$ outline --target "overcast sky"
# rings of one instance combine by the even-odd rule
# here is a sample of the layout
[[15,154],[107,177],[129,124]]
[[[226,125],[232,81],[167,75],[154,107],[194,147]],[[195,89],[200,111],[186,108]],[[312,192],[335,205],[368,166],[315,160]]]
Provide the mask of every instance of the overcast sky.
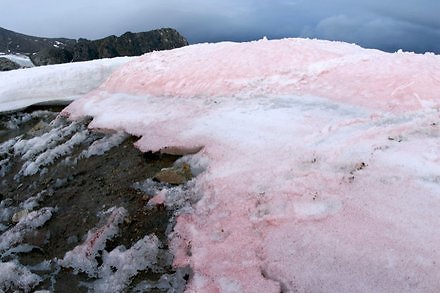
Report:
[[241,41],[258,39],[266,35],[269,39],[284,37],[312,37],[353,42],[363,46],[393,51],[401,48],[408,51],[424,52],[429,51],[440,53],[440,0],[220,0],[216,1],[210,0],[84,0],[65,1],[57,0],[0,0],[1,17],[0,26],[12,30],[37,36],[77,38],[82,37],[92,39],[101,38],[112,34],[119,35],[127,31],[138,32],[163,27],[173,27],[183,34],[191,43],[220,41],[224,40]]

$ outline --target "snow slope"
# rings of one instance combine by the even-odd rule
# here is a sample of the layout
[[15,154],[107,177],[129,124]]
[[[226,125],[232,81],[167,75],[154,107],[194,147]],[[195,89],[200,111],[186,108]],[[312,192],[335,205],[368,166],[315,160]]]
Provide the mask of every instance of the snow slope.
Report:
[[97,87],[118,67],[132,59],[129,57],[120,57],[121,58],[95,60],[88,62],[82,62],[29,68],[24,70],[16,70],[8,72],[0,72],[0,112],[27,107],[31,105],[45,102],[50,103],[69,102],[80,96],[84,95]]
[[[94,116],[91,127],[120,130],[142,137],[136,144],[142,150],[185,154],[192,170],[203,169],[191,185],[195,194],[201,198],[190,213],[181,215],[171,237],[176,266],[190,265],[195,273],[186,291],[194,292],[435,292],[439,289],[440,271],[440,235],[437,230],[440,214],[440,57],[432,54],[420,55],[405,53],[391,54],[343,43],[299,39],[242,43],[199,44],[178,49],[147,54],[115,70],[99,88],[75,101],[63,111],[73,119],[87,115]],[[170,195],[158,194],[154,202],[171,201]],[[63,80],[74,89],[81,82]],[[9,100],[18,101],[25,95],[15,94]],[[86,84],[90,76],[84,74],[80,76]],[[55,96],[62,87],[57,87],[51,96]],[[6,102],[4,108],[15,106]]]

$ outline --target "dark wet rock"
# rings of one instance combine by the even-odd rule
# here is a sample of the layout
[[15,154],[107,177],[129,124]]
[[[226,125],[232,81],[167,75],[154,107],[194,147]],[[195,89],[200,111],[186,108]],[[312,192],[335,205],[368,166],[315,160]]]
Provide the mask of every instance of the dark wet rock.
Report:
[[71,62],[73,58],[72,49],[61,48],[53,47],[49,47],[41,50],[35,53],[30,56],[31,61],[37,66],[46,65],[66,63]]
[[22,67],[18,64],[9,59],[4,57],[0,57],[0,71],[8,71],[18,69]]

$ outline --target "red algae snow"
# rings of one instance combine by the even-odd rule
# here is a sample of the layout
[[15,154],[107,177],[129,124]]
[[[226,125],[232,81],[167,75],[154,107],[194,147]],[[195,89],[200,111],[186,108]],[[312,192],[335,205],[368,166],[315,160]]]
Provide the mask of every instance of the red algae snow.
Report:
[[245,43],[200,44],[170,51],[154,52],[133,60],[115,71],[101,87],[70,105],[63,111],[73,118],[87,115],[94,116],[91,127],[121,130],[141,137],[137,144],[142,151],[201,150],[190,159],[207,167],[194,180],[194,191],[202,196],[192,213],[179,216],[171,242],[176,266],[190,265],[195,273],[187,288],[188,292],[356,292],[435,292],[440,287],[440,234],[437,227],[440,215],[440,57],[432,54],[386,53],[343,43],[298,39],[272,40]]

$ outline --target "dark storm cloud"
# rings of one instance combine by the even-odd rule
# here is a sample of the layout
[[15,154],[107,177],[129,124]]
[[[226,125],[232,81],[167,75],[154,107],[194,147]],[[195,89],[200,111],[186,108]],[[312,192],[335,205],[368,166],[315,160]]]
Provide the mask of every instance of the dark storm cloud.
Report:
[[373,47],[391,51],[401,49],[420,52],[429,51],[440,52],[440,19],[438,15],[440,8],[440,1],[436,0],[332,0],[248,0],[236,1],[190,0],[186,1],[176,0],[99,0],[95,1],[85,0],[68,1],[50,0],[0,1],[2,10],[7,12],[2,14],[0,26],[25,33],[35,35],[98,38],[113,34],[121,34],[127,31],[143,31],[160,27],[175,27],[193,43],[198,42],[228,40],[239,41],[257,39],[265,36],[269,38],[292,37],[312,37],[353,42],[366,47]]

